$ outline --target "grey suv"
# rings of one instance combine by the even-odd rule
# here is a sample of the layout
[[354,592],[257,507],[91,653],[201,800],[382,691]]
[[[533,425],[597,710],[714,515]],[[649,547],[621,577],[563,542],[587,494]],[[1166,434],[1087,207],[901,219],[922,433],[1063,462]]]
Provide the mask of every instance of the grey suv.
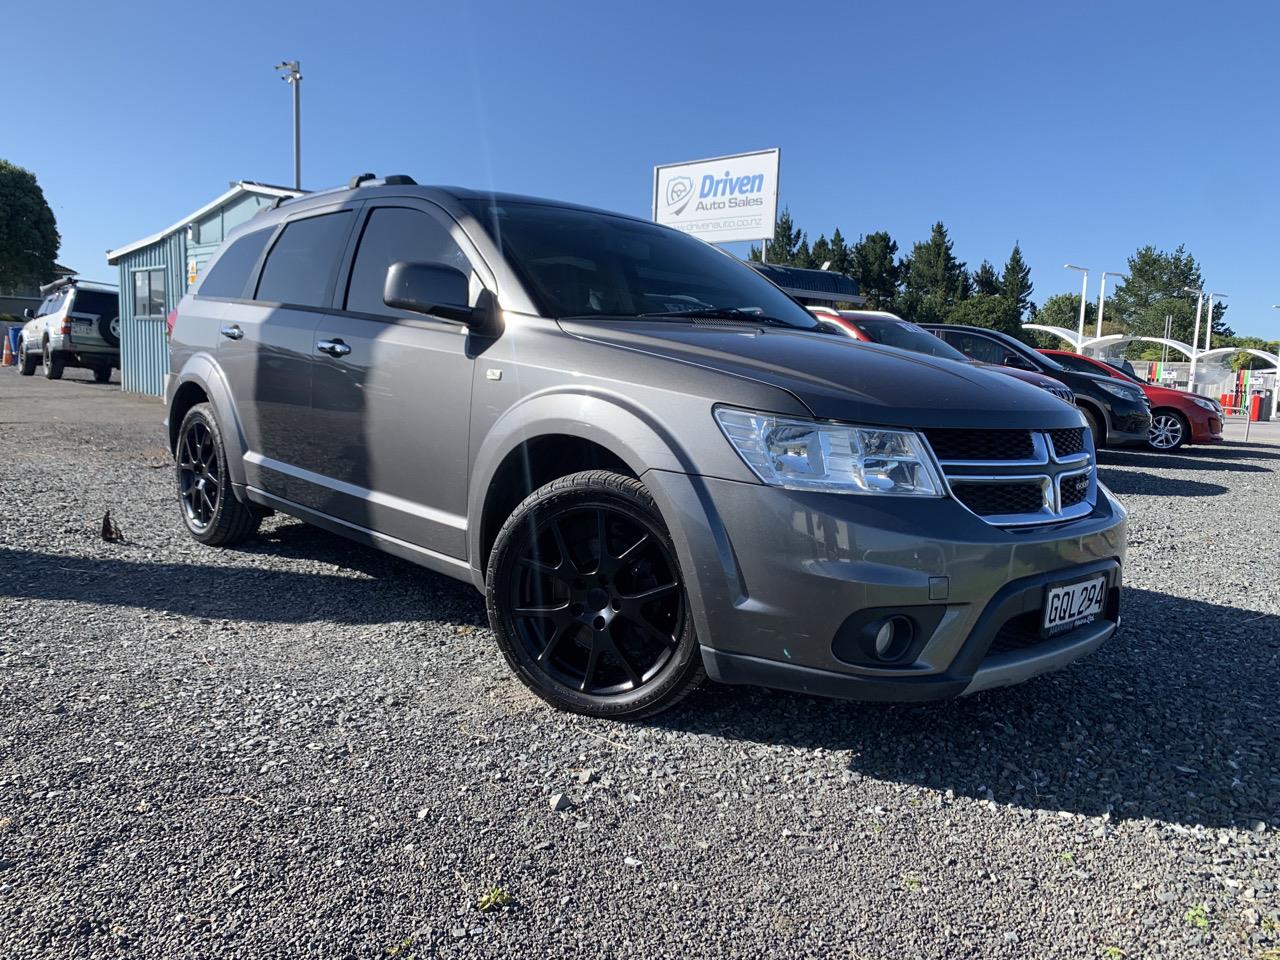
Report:
[[1041,390],[955,362],[832,335],[799,304],[735,258],[684,234],[635,218],[526,197],[420,186],[399,175],[285,201],[234,231],[175,315],[166,403],[182,518],[197,541],[226,545],[250,536],[266,511],[281,511],[473,585],[484,592],[496,641],[515,673],[539,695],[559,707],[600,716],[642,716],[673,705],[705,677],[873,701],[940,698],[1012,683],[1067,664],[1100,646],[1118,627],[1126,513],[1097,481],[1092,443],[1080,413]]

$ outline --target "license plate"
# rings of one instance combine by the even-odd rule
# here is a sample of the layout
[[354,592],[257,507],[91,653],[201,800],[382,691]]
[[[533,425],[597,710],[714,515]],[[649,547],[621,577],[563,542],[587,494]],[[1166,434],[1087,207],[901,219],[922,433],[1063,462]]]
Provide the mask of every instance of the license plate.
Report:
[[1047,591],[1044,608],[1043,630],[1047,633],[1059,633],[1092,619],[1102,611],[1106,592],[1106,577],[1099,577],[1095,579],[1051,588]]

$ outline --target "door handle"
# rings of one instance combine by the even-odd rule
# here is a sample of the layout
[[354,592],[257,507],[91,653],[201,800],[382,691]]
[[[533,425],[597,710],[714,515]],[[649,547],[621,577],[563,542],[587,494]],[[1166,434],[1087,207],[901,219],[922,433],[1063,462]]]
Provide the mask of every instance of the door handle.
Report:
[[220,329],[221,335],[233,340],[239,340],[243,338],[244,334],[243,330],[235,323],[230,325],[223,325]]
[[317,343],[317,350],[334,357],[340,357],[348,355],[351,351],[351,347],[342,340],[337,338],[330,340],[324,340]]

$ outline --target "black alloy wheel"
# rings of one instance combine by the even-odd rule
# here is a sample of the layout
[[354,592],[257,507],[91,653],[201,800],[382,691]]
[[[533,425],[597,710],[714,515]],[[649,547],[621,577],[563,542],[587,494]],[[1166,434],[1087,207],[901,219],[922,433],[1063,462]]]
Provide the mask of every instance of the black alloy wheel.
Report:
[[636,479],[603,472],[588,472],[561,479],[534,493],[516,511],[499,535],[490,566],[490,615],[504,653],[525,682],[543,698],[562,708],[603,716],[645,716],[671,706],[701,680],[701,661],[690,621],[689,604],[670,538],[648,493]]
[[207,402],[192,406],[183,419],[174,450],[177,494],[184,523],[196,541],[211,545],[229,545],[243,540],[256,531],[263,514],[237,498],[231,489],[223,438],[211,406]]

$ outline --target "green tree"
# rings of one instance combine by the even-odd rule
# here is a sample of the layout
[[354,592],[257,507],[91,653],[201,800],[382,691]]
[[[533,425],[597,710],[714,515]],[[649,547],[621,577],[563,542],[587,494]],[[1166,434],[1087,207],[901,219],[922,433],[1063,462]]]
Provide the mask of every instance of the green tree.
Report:
[[1001,293],[1018,307],[1020,319],[1035,314],[1036,309],[1031,299],[1033,288],[1030,276],[1030,269],[1023,257],[1019,244],[1015,242],[1001,278]]
[[[1151,245],[1145,245],[1128,258],[1128,275],[1116,288],[1107,304],[1105,316],[1117,320],[1130,333],[1147,336],[1164,336],[1166,316],[1173,316],[1172,338],[1190,343],[1194,332],[1196,295],[1187,293],[1185,288],[1202,289],[1203,278],[1199,264],[1182,244],[1171,252],[1160,251]],[[1214,305],[1213,330],[1215,336],[1230,336],[1234,331],[1223,321],[1226,305],[1219,302]]]
[[55,218],[33,173],[0,159],[0,287],[28,287],[53,280],[55,263],[60,244]]
[[971,291],[970,279],[965,264],[954,256],[953,245],[943,224],[939,221],[933,227],[928,241],[917,242],[903,264],[903,292],[899,302],[900,311],[905,318],[920,323],[934,323],[943,322],[957,303],[968,297]]
[[832,270],[845,274],[849,274],[851,267],[851,251],[838,226],[833,232],[830,243],[831,249]]
[[868,307],[872,309],[893,310],[899,294],[900,272],[895,258],[899,247],[886,231],[878,231],[861,237],[850,249],[847,268],[843,271],[858,281],[861,295],[866,298]]
[[1003,295],[978,293],[956,303],[946,315],[945,322],[985,327],[1003,332],[1019,338],[1023,337],[1020,315],[1016,303]]
[[823,233],[812,245],[810,251],[811,266],[815,268],[821,269],[824,263],[832,262],[832,253],[831,244]]
[[973,290],[975,295],[986,295],[993,296],[1001,293],[1001,278],[989,261],[984,260],[977,270],[973,271],[972,282]]
[[[769,263],[784,265],[798,265],[797,258],[803,244],[805,257],[808,257],[808,246],[805,240],[805,232],[795,225],[788,209],[784,207],[777,219],[773,239],[768,242],[767,259]],[[762,259],[760,247],[752,246],[749,255],[751,260],[758,261]]]

